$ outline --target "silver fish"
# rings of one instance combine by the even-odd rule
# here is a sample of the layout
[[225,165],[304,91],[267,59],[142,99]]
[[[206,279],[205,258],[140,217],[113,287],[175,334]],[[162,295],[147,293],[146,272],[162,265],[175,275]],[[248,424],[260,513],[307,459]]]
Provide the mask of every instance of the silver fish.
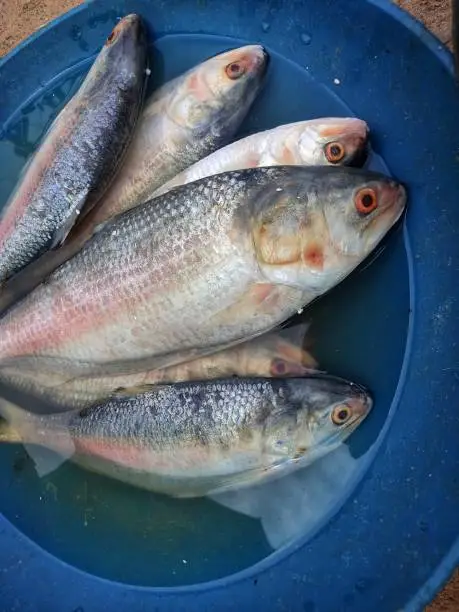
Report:
[[179,187],[114,219],[92,238],[79,253],[60,268],[0,320],[0,367],[39,368],[74,375],[98,376],[102,373],[128,373],[129,363],[136,372],[172,365],[207,354],[269,331],[345,278],[374,248],[404,211],[406,198],[403,186],[385,176],[349,168],[313,168],[289,166],[225,173]]
[[361,166],[367,158],[369,127],[364,121],[354,118],[322,118],[288,124],[251,135],[226,146],[197,162],[151,193],[151,197],[155,197],[177,186],[227,171],[256,167],[284,165],[332,165]]
[[[290,330],[275,332],[211,355],[166,368],[135,373],[101,377],[77,377],[73,378],[58,372],[37,371],[33,373],[15,369],[2,369],[1,378],[13,389],[27,393],[31,400],[36,397],[44,401],[42,411],[47,412],[89,407],[123,388],[141,387],[147,385],[192,381],[201,381],[234,376],[249,377],[274,377],[281,378],[304,375],[317,367],[317,363],[311,354],[300,347],[299,342],[303,341],[306,326],[302,325]],[[296,342],[292,341],[294,333]]]
[[42,253],[62,242],[84,208],[88,209],[98,201],[111,182],[129,142],[141,109],[146,78],[147,58],[147,43],[142,23],[138,15],[129,15],[120,21],[108,38],[79,90],[58,115],[28,166],[16,190],[5,208],[0,221],[0,285]]
[[269,57],[264,48],[258,45],[250,45],[225,52],[207,60],[157,90],[146,104],[134,138],[123,165],[107,194],[92,215],[91,222],[92,227],[147,200],[149,195],[162,184],[195,162],[230,142],[248,112],[264,81]]
[[5,311],[13,303],[28,293],[61,264],[74,255],[91,236],[99,225],[116,215],[146,200],[148,195],[185,168],[229,142],[236,132],[263,84],[269,57],[265,50],[260,45],[251,45],[235,49],[210,58],[157,90],[146,104],[132,142],[120,171],[103,199],[77,226],[60,249],[46,253],[7,285],[0,294],[0,312]]
[[363,387],[326,375],[312,375],[307,377],[281,380],[269,379],[232,379],[161,386],[139,395],[113,398],[97,406],[81,411],[38,417],[5,403],[0,404],[0,413],[11,422],[0,434],[0,440],[7,442],[22,441],[27,444],[40,445],[57,452],[61,457],[52,464],[41,461],[33,449],[39,473],[46,474],[67,457],[84,467],[136,486],[179,497],[195,497],[239,488],[275,478],[311,463],[339,446],[366,417],[372,406],[371,397]]

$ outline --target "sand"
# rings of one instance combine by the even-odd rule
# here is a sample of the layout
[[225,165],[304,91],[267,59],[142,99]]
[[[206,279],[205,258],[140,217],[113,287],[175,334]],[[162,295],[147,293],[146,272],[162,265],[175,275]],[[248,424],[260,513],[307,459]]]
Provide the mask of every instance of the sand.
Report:
[[[81,3],[77,0],[0,0],[0,57],[37,29],[61,13],[70,9]],[[451,41],[451,13],[449,0],[396,0],[397,4],[409,11],[417,18],[423,21],[443,43],[450,45]],[[457,570],[452,579],[431,605],[426,608],[427,612],[459,612],[459,570]]]

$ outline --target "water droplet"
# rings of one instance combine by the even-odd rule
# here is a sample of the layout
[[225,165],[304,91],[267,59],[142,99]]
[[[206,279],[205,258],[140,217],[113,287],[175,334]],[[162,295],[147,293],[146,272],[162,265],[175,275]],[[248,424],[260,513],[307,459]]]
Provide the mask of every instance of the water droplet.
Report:
[[263,31],[266,32],[270,29],[270,24],[268,22],[264,21],[261,25]]
[[308,45],[311,43],[312,37],[307,33],[303,32],[300,37],[303,44]]

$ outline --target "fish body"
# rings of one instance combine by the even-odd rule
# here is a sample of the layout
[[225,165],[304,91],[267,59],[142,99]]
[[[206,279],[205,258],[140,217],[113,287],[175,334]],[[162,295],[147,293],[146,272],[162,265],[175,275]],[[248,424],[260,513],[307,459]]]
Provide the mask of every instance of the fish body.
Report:
[[216,351],[267,332],[342,280],[369,254],[403,212],[406,193],[401,185],[382,175],[346,168],[311,168],[290,166],[247,170],[225,173],[179,187],[114,219],[102,229],[82,249],[0,320],[0,367],[25,367],[25,358],[41,369],[62,367],[64,372],[72,375],[126,372],[129,362],[138,373],[140,362],[149,361],[143,370],[169,366]]
[[123,165],[110,189],[92,216],[91,223],[92,227],[147,200],[149,195],[165,182],[193,163],[229,142],[236,132],[248,112],[264,81],[269,57],[264,48],[258,45],[250,45],[225,52],[207,60],[157,90],[145,105],[136,133]]
[[157,90],[146,103],[123,164],[106,194],[72,232],[60,249],[46,253],[10,282],[0,295],[0,312],[4,311],[34,288],[55,269],[74,255],[92,235],[98,227],[112,217],[145,201],[148,195],[185,168],[231,141],[262,86],[270,57],[260,45],[249,45],[220,54],[205,61]]
[[[48,403],[50,407],[44,406],[43,410],[50,411],[83,408],[93,405],[123,388],[132,388],[147,385],[208,380],[235,376],[246,377],[275,377],[300,376],[315,368],[317,363],[310,353],[300,348],[299,344],[303,341],[304,326],[298,326],[293,330],[287,330],[272,333],[223,351],[184,363],[166,368],[135,373],[101,377],[70,377],[62,373],[38,370],[32,373],[14,369],[2,371],[1,378],[14,389],[18,389],[28,394],[32,398],[36,397]],[[296,343],[285,336],[294,334],[297,339]]]
[[28,166],[16,190],[6,205],[0,221],[0,285],[44,252],[62,242],[83,209],[94,205],[108,187],[118,167],[129,142],[141,109],[146,78],[147,58],[147,47],[144,29],[139,16],[129,15],[119,22],[110,35],[79,90],[58,115]]
[[[136,486],[180,497],[194,497],[254,484],[309,464],[334,449],[351,434],[371,409],[372,401],[367,391],[359,386],[337,378],[321,374],[289,379],[232,379],[161,386],[137,395],[112,398],[99,405],[82,411],[38,417],[1,403],[0,410],[16,429],[24,443],[41,445],[71,459],[82,466]],[[0,437],[4,441],[14,441],[17,437],[4,431]],[[43,475],[47,470],[43,463],[37,466]]]
[[226,171],[255,167],[285,165],[308,165],[312,166],[329,165],[361,166],[366,161],[369,129],[364,121],[354,118],[322,118],[288,124],[254,134],[223,147],[187,168],[152,193],[150,197],[155,197],[177,186]]

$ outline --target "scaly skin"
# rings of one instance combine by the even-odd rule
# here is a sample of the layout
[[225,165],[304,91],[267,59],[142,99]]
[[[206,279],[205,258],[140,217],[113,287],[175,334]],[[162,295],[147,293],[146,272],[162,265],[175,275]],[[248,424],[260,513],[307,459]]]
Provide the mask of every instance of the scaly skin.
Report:
[[[67,262],[0,320],[0,366],[10,365],[18,356],[38,358],[37,367],[55,370],[60,360],[66,361],[63,371],[70,375],[110,373],[127,372],[126,364],[133,363],[134,371],[139,372],[139,360],[149,360],[143,369],[173,365],[264,333],[287,319],[303,306],[338,283],[368,255],[402,213],[406,196],[401,186],[382,175],[346,168],[311,168],[291,166],[226,173],[188,184],[119,216],[97,233],[76,256]],[[371,189],[378,207],[367,214],[357,212],[355,202],[363,190]]]
[[41,445],[61,453],[84,467],[137,486],[176,496],[198,496],[253,484],[304,466],[333,450],[349,436],[368,414],[372,405],[371,397],[363,388],[343,380],[325,375],[311,375],[304,378],[278,380],[256,379],[225,379],[213,382],[200,382],[161,386],[135,396],[115,397],[90,409],[58,415],[37,417],[9,405],[0,404],[0,413],[13,423],[13,430],[0,432],[0,441],[17,441],[14,426],[24,442]]
[[[268,55],[261,46],[253,45],[235,49],[213,57],[180,76],[156,91],[146,105],[124,164],[108,192],[92,215],[91,222],[92,227],[147,200],[158,187],[187,167],[226,144],[231,140],[248,112],[262,85],[268,62]],[[237,79],[228,77],[228,66],[237,64],[246,70]],[[84,226],[88,237],[88,226]]]
[[146,77],[147,58],[145,34],[139,17],[131,15],[122,20],[112,32],[79,90],[57,117],[28,167],[22,180],[6,207],[0,222],[0,284],[50,248],[63,240],[84,207],[89,208],[95,204],[110,184],[129,142],[141,108]]
[[295,330],[298,339],[297,344],[283,338],[283,331],[276,332],[217,353],[168,368],[114,376],[96,377],[70,377],[56,372],[38,371],[32,374],[15,369],[2,371],[2,379],[14,388],[19,389],[50,404],[49,410],[63,410],[87,407],[111,395],[121,388],[132,388],[148,385],[190,381],[201,381],[234,376],[247,377],[279,377],[300,376],[306,374],[318,364],[309,353],[301,349],[299,345],[303,340],[302,326]]
[[[369,128],[365,122],[354,118],[323,118],[289,124],[254,134],[223,147],[187,168],[155,191],[151,193],[151,197],[155,197],[177,186],[226,171],[265,166],[288,165],[335,165],[358,166],[363,165],[367,156]],[[338,146],[338,155],[331,157],[332,146]]]
[[[91,236],[97,227],[112,217],[146,200],[149,194],[182,170],[230,141],[248,112],[262,85],[268,63],[268,55],[260,45],[252,45],[235,49],[218,55],[200,64],[157,90],[146,104],[127,154],[119,172],[109,190],[98,204],[75,228],[61,248],[44,254],[40,259],[29,266],[0,292],[0,312],[4,312],[12,303],[27,294],[60,265],[74,255]],[[233,66],[239,66],[240,70],[236,76],[229,70]]]

